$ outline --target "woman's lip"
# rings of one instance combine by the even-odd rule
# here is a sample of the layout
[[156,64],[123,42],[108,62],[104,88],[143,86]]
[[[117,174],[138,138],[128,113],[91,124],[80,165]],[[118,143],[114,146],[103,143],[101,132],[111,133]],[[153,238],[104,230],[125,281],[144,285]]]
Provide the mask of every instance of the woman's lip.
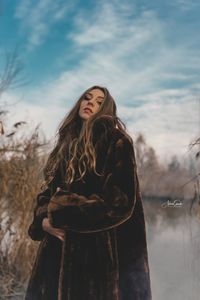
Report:
[[91,113],[93,112],[88,108],[85,108],[84,111],[86,111],[87,113],[87,111]]

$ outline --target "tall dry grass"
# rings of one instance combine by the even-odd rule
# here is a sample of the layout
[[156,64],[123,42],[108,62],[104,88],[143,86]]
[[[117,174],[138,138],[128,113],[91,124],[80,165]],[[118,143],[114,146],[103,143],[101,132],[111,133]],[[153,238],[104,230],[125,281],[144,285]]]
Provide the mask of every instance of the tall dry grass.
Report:
[[0,154],[0,223],[1,227],[0,234],[0,299],[22,299],[23,291],[26,285],[27,278],[29,277],[35,255],[38,247],[38,243],[33,241],[28,237],[27,230],[32,219],[32,215],[36,196],[41,187],[41,183],[43,179],[41,170],[45,160],[45,154],[40,151],[42,145],[46,144],[47,141],[39,142],[38,127],[33,132],[28,138],[23,138],[17,139],[11,138],[1,145]]

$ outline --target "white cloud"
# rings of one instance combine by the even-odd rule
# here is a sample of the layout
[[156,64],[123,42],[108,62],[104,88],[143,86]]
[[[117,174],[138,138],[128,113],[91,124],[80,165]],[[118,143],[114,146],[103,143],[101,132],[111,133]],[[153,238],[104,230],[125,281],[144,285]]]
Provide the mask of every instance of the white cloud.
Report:
[[69,12],[73,6],[77,2],[71,3],[66,3],[66,1],[60,0],[56,1],[50,0],[34,1],[30,1],[22,0],[16,9],[15,17],[21,21],[21,33],[27,32],[27,46],[29,50],[32,50],[43,43],[49,34],[51,29],[56,23],[61,21],[65,17],[66,17]]
[[[91,18],[88,19],[86,14],[76,16],[74,30],[66,36],[74,42],[74,55],[78,57],[79,53],[83,56],[78,69],[79,74],[85,71],[85,76],[103,76],[113,85],[116,81],[119,88],[119,79],[121,82],[120,91],[134,89],[134,96],[153,92],[168,80],[175,82],[177,79],[183,83],[194,83],[193,79],[197,81],[197,76],[193,75],[197,72],[199,61],[197,50],[193,49],[192,45],[185,42],[175,45],[168,42],[167,24],[163,21],[161,21],[154,11],[142,11],[141,14],[134,14],[134,9],[130,4],[129,9],[131,17],[125,18],[110,4],[103,2],[102,7],[98,7],[92,14]],[[195,72],[188,73],[188,68],[193,68]]]
[[[40,125],[40,130],[41,138],[46,137],[50,142],[50,148],[54,144],[56,135],[56,131],[58,128],[59,123],[64,116],[67,110],[67,107],[65,111],[61,106],[56,104],[56,102],[52,103],[48,102],[33,103],[32,98],[29,98],[29,102],[27,102],[28,99],[26,98],[26,102],[22,99],[18,103],[16,103],[19,97],[20,96],[9,93],[5,93],[3,99],[9,104],[8,109],[9,112],[4,119],[4,123],[5,135],[6,135],[13,131],[13,126],[16,122],[23,121],[27,122],[27,124],[20,128],[15,136],[19,137],[25,135],[23,136],[28,136],[39,123]],[[12,105],[13,102],[17,104]],[[41,92],[40,96],[43,94]]]
[[200,4],[198,0],[176,0],[173,2],[171,2],[171,5],[176,6],[179,8],[180,8],[181,11],[186,12],[199,8]]

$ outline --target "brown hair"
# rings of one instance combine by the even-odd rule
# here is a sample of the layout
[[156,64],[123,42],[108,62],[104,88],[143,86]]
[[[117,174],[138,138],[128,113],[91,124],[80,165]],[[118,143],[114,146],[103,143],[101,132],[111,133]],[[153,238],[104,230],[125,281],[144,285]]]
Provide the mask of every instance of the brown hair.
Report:
[[[56,170],[62,165],[66,169],[60,168],[65,174],[64,179],[68,186],[74,181],[79,172],[80,177],[75,180],[79,180],[83,178],[87,170],[94,170],[95,174],[101,175],[96,172],[96,155],[92,140],[92,134],[95,121],[102,117],[106,119],[111,119],[114,127],[116,127],[127,136],[132,143],[131,137],[126,132],[126,126],[117,116],[117,110],[115,102],[107,88],[95,85],[86,90],[80,97],[68,114],[64,118],[62,122],[60,123],[57,135],[58,135],[58,140],[56,145],[50,154],[44,169],[44,173],[45,183],[47,184],[54,178]],[[83,100],[86,93],[97,88],[103,91],[104,95],[104,100],[98,112],[85,121],[83,122],[79,114],[79,109],[81,101]]]

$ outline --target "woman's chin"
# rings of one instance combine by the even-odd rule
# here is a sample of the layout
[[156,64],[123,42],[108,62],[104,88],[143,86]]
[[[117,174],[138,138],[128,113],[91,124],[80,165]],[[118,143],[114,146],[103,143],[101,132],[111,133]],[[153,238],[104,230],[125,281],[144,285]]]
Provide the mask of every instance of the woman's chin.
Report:
[[82,120],[85,121],[83,120],[88,120],[91,116],[89,113],[83,112],[83,113],[79,115]]

